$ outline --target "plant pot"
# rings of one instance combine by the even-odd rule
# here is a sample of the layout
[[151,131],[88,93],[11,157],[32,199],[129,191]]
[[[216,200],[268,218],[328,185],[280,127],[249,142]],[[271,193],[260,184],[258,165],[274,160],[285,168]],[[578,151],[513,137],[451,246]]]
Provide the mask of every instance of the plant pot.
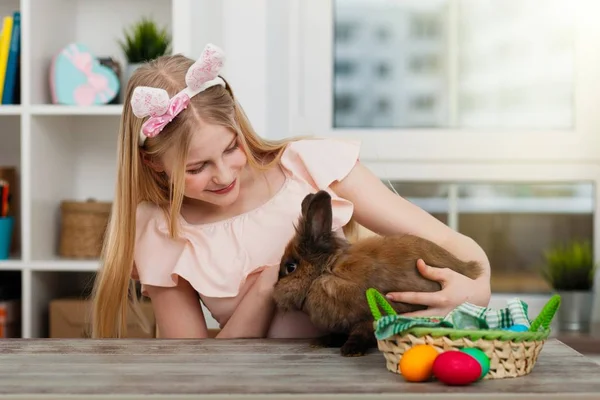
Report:
[[593,303],[593,291],[557,291],[561,298],[561,304],[557,312],[558,328],[561,331],[589,332],[590,328],[591,315]]

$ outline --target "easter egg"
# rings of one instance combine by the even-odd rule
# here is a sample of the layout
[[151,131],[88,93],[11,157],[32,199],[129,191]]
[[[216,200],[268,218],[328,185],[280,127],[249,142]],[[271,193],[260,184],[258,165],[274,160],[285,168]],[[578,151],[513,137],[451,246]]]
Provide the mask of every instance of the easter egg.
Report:
[[530,329],[526,326],[521,324],[517,324],[507,328],[505,329],[509,331],[520,332],[525,332],[529,330]]
[[481,350],[477,348],[464,348],[459,350],[470,355],[476,359],[482,367],[482,371],[479,379],[483,378],[489,371],[490,367],[490,360],[488,356]]
[[400,360],[399,367],[399,371],[406,380],[412,382],[422,382],[431,379],[432,375],[432,370],[435,359],[438,357],[439,353],[433,346],[427,345],[415,345],[405,352]]
[[433,364],[433,374],[439,381],[448,385],[467,385],[478,380],[482,373],[482,368],[479,362],[472,356],[464,352],[452,350],[438,355]]

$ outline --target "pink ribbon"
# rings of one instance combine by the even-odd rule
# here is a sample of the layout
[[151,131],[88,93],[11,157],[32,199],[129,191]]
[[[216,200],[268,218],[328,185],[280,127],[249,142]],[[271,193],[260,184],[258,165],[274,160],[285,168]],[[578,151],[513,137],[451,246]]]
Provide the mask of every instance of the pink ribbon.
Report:
[[190,99],[188,95],[184,93],[180,93],[171,99],[167,111],[162,115],[150,117],[142,126],[142,133],[147,137],[154,137],[163,130],[164,127],[170,122],[182,111],[188,106]]
[[186,88],[182,90],[171,99],[165,89],[144,86],[139,86],[134,89],[130,103],[133,113],[139,118],[150,117],[142,126],[139,136],[139,143],[142,147],[146,139],[158,135],[168,123],[174,119],[180,112],[188,106],[191,98],[209,87],[217,85],[226,86],[225,81],[218,76],[219,72],[223,65],[224,53],[216,46],[208,43],[201,56],[188,70],[185,77]]

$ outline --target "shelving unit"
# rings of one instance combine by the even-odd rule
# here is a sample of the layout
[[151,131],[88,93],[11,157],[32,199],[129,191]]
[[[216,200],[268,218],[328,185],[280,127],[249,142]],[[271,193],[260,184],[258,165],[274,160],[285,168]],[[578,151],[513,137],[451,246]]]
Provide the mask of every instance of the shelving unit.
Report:
[[50,300],[63,296],[78,295],[89,288],[98,265],[98,260],[72,260],[59,258],[58,252],[60,203],[64,200],[82,201],[91,198],[101,201],[112,201],[116,166],[116,141],[122,104],[86,107],[51,104],[48,77],[50,61],[55,54],[72,41],[85,43],[97,57],[112,57],[119,62],[123,74],[127,65],[116,40],[123,38],[123,29],[143,16],[150,16],[172,33],[174,51],[179,51],[187,45],[189,32],[179,28],[188,24],[180,18],[189,18],[191,2],[184,0],[6,0],[0,3],[0,16],[8,15],[19,9],[22,18],[21,49],[21,104],[0,106],[0,166],[16,167],[20,189],[19,233],[20,251],[8,260],[0,260],[0,281],[5,282],[5,277],[11,277],[11,286],[20,285],[22,312],[21,336],[25,338],[46,337],[48,333],[48,308]]

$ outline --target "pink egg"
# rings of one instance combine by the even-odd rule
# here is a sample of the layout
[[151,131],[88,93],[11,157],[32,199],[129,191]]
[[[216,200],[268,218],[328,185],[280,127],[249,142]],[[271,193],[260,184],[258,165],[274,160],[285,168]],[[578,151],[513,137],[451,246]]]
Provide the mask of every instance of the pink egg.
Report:
[[448,385],[468,385],[478,380],[482,372],[481,366],[475,358],[468,354],[463,352],[450,350],[442,353],[435,359],[432,370],[433,374],[439,381]]

